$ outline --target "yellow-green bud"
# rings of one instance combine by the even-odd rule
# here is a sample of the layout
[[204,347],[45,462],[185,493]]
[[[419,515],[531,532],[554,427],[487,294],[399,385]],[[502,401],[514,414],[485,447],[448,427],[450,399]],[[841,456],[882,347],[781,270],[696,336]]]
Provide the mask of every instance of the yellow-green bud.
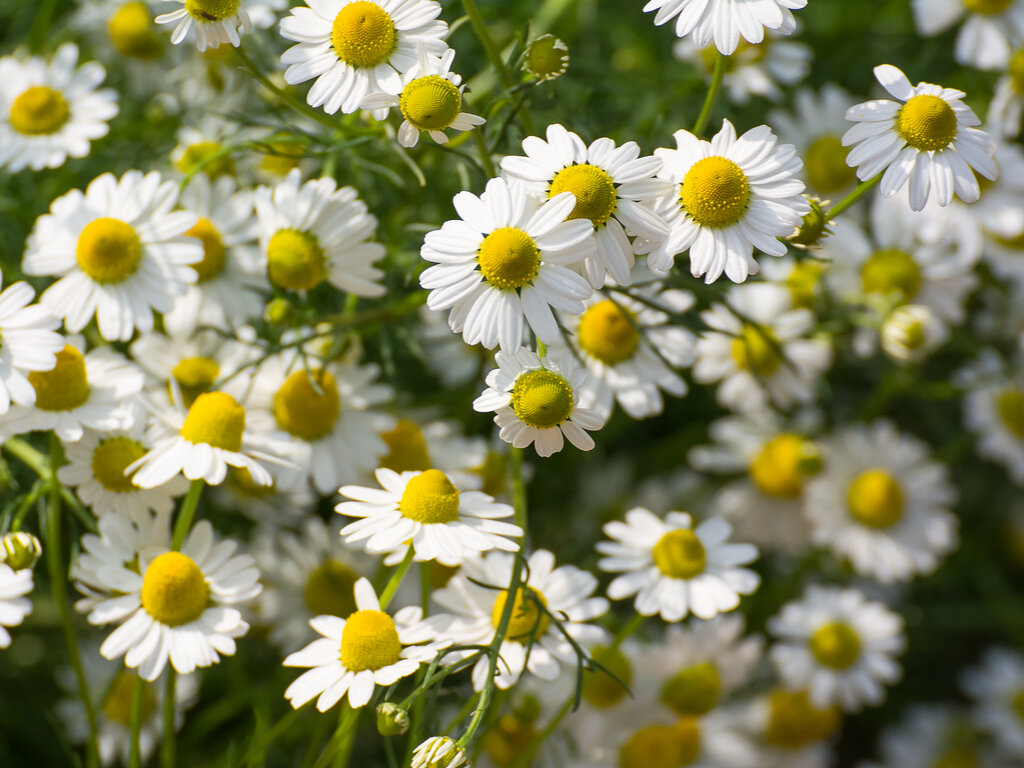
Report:
[[789,237],[789,241],[796,247],[807,249],[817,248],[820,240],[832,234],[829,228],[830,222],[820,200],[810,196],[808,200],[811,209],[809,213],[803,217],[802,222],[794,234]]
[[42,554],[42,548],[38,539],[32,534],[20,531],[6,534],[0,540],[0,563],[4,563],[16,571],[32,568]]
[[562,75],[567,70],[569,63],[569,49],[563,41],[551,34],[545,34],[535,39],[527,46],[523,62],[523,69],[541,81],[554,79]]
[[268,324],[275,325],[282,325],[288,323],[292,316],[293,307],[290,301],[282,297],[271,299],[265,307],[263,315],[264,319]]
[[410,724],[410,718],[407,710],[391,702],[384,702],[376,707],[376,717],[378,733],[384,736],[403,735],[408,731]]

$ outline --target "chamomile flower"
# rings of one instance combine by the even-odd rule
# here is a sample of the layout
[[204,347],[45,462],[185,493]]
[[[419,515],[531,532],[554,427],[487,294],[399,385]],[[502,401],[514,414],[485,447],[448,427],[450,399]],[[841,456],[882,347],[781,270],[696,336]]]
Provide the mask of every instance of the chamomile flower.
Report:
[[546,457],[563,449],[565,437],[579,450],[592,450],[594,441],[585,430],[598,430],[604,425],[604,419],[595,411],[580,407],[581,389],[587,377],[586,370],[577,367],[568,353],[556,361],[546,357],[542,360],[532,350],[522,349],[514,355],[499,351],[496,355],[497,369],[491,370],[486,379],[488,389],[473,402],[473,409],[479,412],[494,411],[501,439],[520,449],[534,445],[539,456]]
[[729,3],[707,2],[700,0],[649,0],[643,7],[644,12],[657,11],[653,22],[659,26],[676,17],[675,34],[681,38],[689,34],[698,47],[704,47],[713,43],[722,55],[730,55],[736,50],[741,37],[749,43],[760,43],[764,38],[766,29],[785,35],[791,34],[797,25],[792,11],[806,6],[808,0],[737,0]]
[[968,429],[979,437],[976,450],[982,456],[1003,465],[1017,484],[1024,484],[1024,382],[1018,377],[999,376],[982,378],[969,387],[964,399],[964,420]]
[[150,82],[152,73],[146,70],[155,69],[154,64],[164,56],[165,44],[156,27],[149,0],[79,0],[73,19],[74,28],[92,37],[94,48],[105,53],[113,53],[130,61],[131,65],[125,68],[125,74],[135,87]]
[[758,740],[758,765],[762,768],[826,768],[832,764],[830,751],[826,740],[833,736],[842,724],[841,712],[834,706],[818,707],[812,706],[806,691],[777,688],[750,701],[744,709],[742,731]]
[[344,485],[338,493],[351,500],[338,504],[334,509],[341,515],[362,518],[342,528],[341,535],[349,545],[360,541],[369,553],[391,552],[409,542],[415,553],[415,561],[435,560],[449,567],[461,565],[465,560],[491,550],[518,551],[519,545],[510,539],[524,535],[520,527],[498,519],[513,516],[512,506],[495,502],[492,497],[479,491],[459,489],[446,474],[436,469],[398,473],[381,467],[375,474],[382,489]]
[[637,236],[657,244],[668,235],[668,225],[653,209],[657,199],[668,192],[668,185],[654,179],[662,164],[659,158],[641,155],[638,143],[630,141],[617,148],[610,138],[600,138],[588,145],[576,134],[557,124],[547,126],[546,141],[533,135],[524,139],[522,145],[526,156],[506,156],[501,163],[502,170],[510,177],[522,182],[531,195],[540,200],[551,199],[566,191],[574,193],[576,202],[567,219],[592,222],[597,250],[583,261],[584,272],[594,288],[601,288],[609,277],[620,285],[628,285],[634,260],[634,248],[630,238]]
[[275,187],[260,187],[256,190],[255,203],[259,226],[260,243],[265,255],[267,272],[271,282],[284,289],[304,293],[326,282],[353,295],[369,297],[382,296],[385,288],[378,282],[384,273],[372,265],[386,254],[384,246],[371,241],[378,222],[351,186],[338,189],[334,179],[326,177],[301,183],[300,170],[294,169]]
[[887,582],[908,580],[919,574],[928,574],[934,571],[943,557],[958,545],[957,520],[949,508],[957,500],[946,466],[930,459],[927,446],[915,438],[901,434],[889,422],[877,422],[868,426],[853,426],[842,429],[824,443],[823,449],[827,459],[824,471],[808,484],[805,499],[805,514],[810,523],[812,540],[851,562],[855,571]]
[[1024,49],[1020,49],[1010,58],[1006,74],[997,81],[994,94],[986,117],[986,123],[997,135],[1007,138],[1015,138],[1020,134],[1022,119],[1024,115]]
[[865,705],[876,706],[884,700],[884,685],[896,683],[902,674],[895,657],[903,652],[905,645],[903,617],[877,602],[870,601],[858,590],[809,586],[801,599],[785,604],[780,613],[768,621],[768,629],[778,640],[771,650],[771,657],[784,685],[793,690],[807,690],[811,705],[820,708],[836,705],[846,712],[857,712]]
[[128,341],[136,329],[145,332],[153,329],[153,312],[170,312],[175,301],[198,276],[192,266],[203,259],[202,245],[185,233],[198,222],[195,213],[173,210],[177,199],[177,184],[162,180],[158,172],[130,171],[118,179],[108,172],[91,181],[84,193],[75,189],[53,201],[49,214],[41,215],[34,225],[22,263],[23,272],[30,275],[51,275],[60,278],[40,296],[40,302],[65,323],[67,330],[77,333],[95,316],[101,336],[108,341]]
[[715,282],[723,273],[734,282],[742,282],[760,269],[752,254],[754,248],[774,256],[785,256],[786,246],[777,239],[790,235],[811,209],[803,194],[805,184],[798,176],[803,164],[792,145],[781,145],[768,126],[759,126],[738,137],[731,123],[724,119],[722,129],[709,143],[684,130],[674,133],[677,149],[658,148],[654,153],[664,161],[658,177],[671,183],[673,192],[663,198],[656,210],[669,222],[670,234],[660,243],[647,243],[648,267],[663,275],[671,269],[676,254],[689,250],[690,270],[694,277],[704,276],[706,283]]
[[[584,648],[592,647],[605,638],[605,632],[599,625],[587,623],[608,611],[608,602],[604,598],[591,596],[597,587],[597,578],[571,565],[555,568],[554,554],[545,550],[536,550],[528,559],[524,575],[524,583],[515,595],[505,638],[502,643],[495,681],[500,689],[511,688],[527,670],[541,679],[552,680],[558,676],[561,663],[576,664],[576,652],[562,633],[566,633]],[[455,615],[447,634],[455,644],[486,645],[492,641],[506,609],[514,559],[510,553],[491,552],[478,559],[467,561],[445,587],[433,593],[434,601]],[[474,690],[482,690],[487,678],[488,660],[485,654],[474,666],[472,673]],[[443,663],[452,665],[470,654],[469,650],[447,654]],[[548,613],[559,618],[561,628],[554,626]]]
[[916,362],[923,359],[948,339],[949,332],[945,324],[927,306],[908,304],[896,308],[886,316],[880,335],[882,348],[893,359],[903,362]]
[[34,405],[36,393],[28,377],[34,372],[51,370],[56,363],[56,355],[65,345],[64,339],[55,331],[61,324],[46,308],[36,304],[30,305],[36,295],[33,289],[27,282],[18,282],[9,286],[0,293],[0,398],[0,416],[7,413],[12,403],[26,407]]
[[446,737],[430,737],[417,746],[414,751],[410,768],[462,768],[470,765],[466,751],[453,739]]
[[574,271],[597,252],[591,220],[566,220],[576,206],[576,197],[570,192],[563,192],[542,204],[530,196],[519,183],[495,177],[489,181],[481,197],[464,190],[452,199],[461,219],[447,221],[441,229],[427,233],[421,252],[422,259],[435,263],[420,275],[420,286],[430,291],[426,305],[434,311],[452,308],[448,321],[453,332],[462,333],[466,344],[481,344],[490,350],[499,344],[504,351],[514,353],[522,346],[525,322],[543,343],[556,343],[561,336],[551,308],[579,315],[592,291],[587,281]]
[[474,483],[473,487],[464,486],[464,490],[476,490],[482,478],[477,474],[487,461],[488,451],[486,438],[463,435],[459,423],[447,421],[430,421],[422,425],[408,418],[400,418],[393,427],[381,433],[388,450],[379,460],[379,466],[400,473],[410,471],[423,471],[434,468],[451,475],[458,474],[461,483]]
[[283,663],[285,667],[311,667],[287,688],[285,695],[295,709],[317,696],[317,709],[322,712],[331,708],[347,693],[349,705],[354,708],[365,706],[370,700],[377,685],[386,687],[416,672],[421,663],[432,661],[438,651],[446,645],[441,633],[450,618],[441,614],[422,620],[422,610],[417,606],[404,607],[393,617],[383,611],[368,579],[360,578],[354,586],[356,609],[345,618],[323,615],[310,619],[310,625],[321,637],[301,650],[286,657]]
[[1004,763],[987,754],[990,750],[980,745],[977,736],[972,730],[965,714],[949,706],[930,704],[914,706],[895,726],[888,727],[883,733],[880,743],[881,759],[877,762],[861,764],[860,768],[938,768],[964,766],[972,768],[996,768]]
[[845,117],[856,124],[845,133],[842,140],[843,146],[852,146],[847,159],[848,164],[857,169],[857,177],[864,182],[884,171],[880,186],[882,197],[892,197],[909,182],[909,200],[913,210],[921,210],[931,196],[942,206],[949,204],[954,193],[965,202],[976,202],[981,192],[974,171],[989,179],[997,178],[998,170],[992,158],[996,146],[988,134],[976,128],[981,122],[962,99],[965,95],[962,91],[922,82],[913,87],[902,71],[891,65],[879,65],[873,70],[879,82],[898,102],[887,100],[868,101],[849,108]]
[[1024,659],[1019,652],[1001,646],[987,650],[979,667],[966,671],[962,677],[962,686],[973,701],[973,720],[979,729],[990,734],[1005,755],[1016,760],[1024,759]]
[[1004,69],[1008,65],[1013,49],[1024,41],[1024,3],[1019,0],[912,0],[911,4],[918,33],[926,37],[938,35],[956,24],[966,14],[966,19],[958,33],[954,49],[954,58],[958,63],[986,70]]
[[292,85],[317,78],[306,97],[311,107],[322,107],[327,114],[355,112],[366,98],[378,93],[399,94],[403,88],[402,75],[416,65],[420,46],[428,55],[440,57],[448,47],[443,39],[448,30],[447,24],[437,19],[443,9],[435,0],[328,0],[294,8],[280,23],[281,36],[298,43],[283,53],[282,62],[286,65],[285,80]]
[[190,30],[194,29],[197,48],[201,52],[228,43],[239,48],[240,40],[239,32],[248,32],[251,28],[252,24],[243,4],[243,0],[164,0],[164,2],[177,2],[183,7],[156,17],[156,24],[175,24],[171,37],[172,44],[177,45],[184,41]]
[[[735,52],[728,58],[722,84],[732,103],[745,105],[752,96],[758,96],[778,102],[783,96],[782,86],[793,86],[805,79],[810,71],[813,54],[812,49],[804,43],[784,39],[777,35],[770,34],[760,43],[752,45],[741,42]],[[719,54],[713,46],[699,47],[690,39],[685,38],[677,41],[673,47],[673,55],[678,59],[695,65],[701,72],[706,82],[710,85]]]
[[0,563],[0,648],[7,648],[11,643],[11,635],[6,628],[20,625],[26,616],[31,613],[33,607],[31,601],[27,596],[33,589],[32,570],[28,568],[19,570],[15,570],[5,563]]
[[759,554],[755,546],[748,544],[727,543],[732,531],[731,526],[721,517],[709,518],[695,527],[689,513],[670,511],[664,521],[646,509],[638,507],[625,512],[625,522],[613,521],[604,526],[604,533],[614,541],[597,543],[598,552],[606,556],[598,564],[602,570],[621,574],[608,585],[608,597],[617,600],[636,595],[635,608],[642,616],[658,615],[666,622],[680,621],[691,613],[703,620],[737,608],[741,595],[751,595],[760,586],[760,578],[755,572],[742,567],[754,561]]
[[467,345],[459,336],[452,333],[445,313],[434,311],[424,304],[418,312],[418,322],[414,327],[415,336],[425,352],[423,362],[430,372],[449,388],[462,387],[479,378],[485,366],[489,367],[493,362],[493,355],[487,350]]
[[79,158],[89,155],[91,142],[105,136],[109,130],[108,122],[118,114],[117,94],[112,89],[99,89],[106,75],[103,65],[91,61],[77,67],[79,50],[75,44],[66,43],[58,49],[50,63],[34,57],[23,63],[10,56],[0,58],[0,166],[15,174],[27,167],[35,170],[60,167],[68,157]]

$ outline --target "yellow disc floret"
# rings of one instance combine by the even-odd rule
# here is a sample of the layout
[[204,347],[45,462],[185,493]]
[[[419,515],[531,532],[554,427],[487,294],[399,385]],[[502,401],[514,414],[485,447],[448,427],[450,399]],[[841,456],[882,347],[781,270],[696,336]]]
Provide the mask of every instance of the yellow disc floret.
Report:
[[10,125],[17,132],[31,136],[37,136],[53,134],[66,124],[70,117],[70,107],[63,94],[59,91],[47,86],[31,86],[17,96],[11,106],[9,116]]
[[316,236],[309,232],[292,229],[281,229],[270,238],[267,250],[268,274],[271,280],[282,288],[298,291],[307,291],[316,287],[326,280],[328,274],[325,254]]
[[359,610],[348,616],[342,634],[340,653],[340,661],[349,671],[358,672],[367,670],[374,671],[395,664],[400,660],[402,647],[396,627],[391,617],[382,611],[376,610]]
[[131,0],[119,8],[107,21],[107,28],[111,43],[122,56],[144,60],[151,60],[159,58],[164,50],[162,40],[156,32],[152,15],[142,0]]
[[331,559],[326,561],[310,573],[304,588],[304,602],[310,614],[314,616],[323,615],[332,615],[345,618],[357,610],[354,593],[354,586],[360,577],[352,569],[340,561]]
[[619,750],[619,768],[682,768],[695,762],[700,754],[700,734],[698,720],[692,717],[683,717],[674,725],[649,725],[635,732]]
[[638,348],[640,340],[636,317],[632,312],[610,300],[603,300],[587,308],[581,317],[578,330],[578,338],[581,349],[606,365],[613,366],[633,358]]
[[852,185],[856,178],[856,170],[847,164],[846,159],[849,150],[842,145],[840,136],[833,135],[824,135],[813,141],[807,149],[805,166],[809,183],[812,188],[823,194],[831,194],[843,190]]
[[618,703],[628,695],[627,687],[632,684],[632,669],[628,660],[619,649],[600,646],[591,649],[591,658],[605,669],[584,672],[582,696],[591,706],[600,709],[610,708]]
[[822,665],[831,669],[840,670],[847,669],[855,664],[860,657],[861,645],[860,639],[854,629],[844,622],[837,621],[823,625],[812,634],[809,640],[810,649],[816,660]]
[[661,693],[661,701],[680,715],[703,715],[712,710],[717,704],[721,690],[721,678],[717,667],[710,662],[703,663],[681,670],[664,683]]
[[201,570],[191,558],[180,552],[165,552],[153,560],[145,571],[141,593],[141,603],[146,612],[158,622],[173,627],[190,623],[200,618],[207,606],[209,597],[209,587]]
[[973,750],[968,747],[958,746],[951,749],[941,756],[934,764],[931,768],[981,768],[979,761]]
[[698,161],[687,172],[680,188],[679,196],[681,207],[702,227],[721,228],[733,225],[742,217],[749,201],[749,184],[743,171],[734,161],[718,156],[711,156]]
[[444,473],[436,469],[428,469],[413,477],[407,483],[399,503],[399,510],[404,517],[425,524],[443,524],[452,522],[458,518],[459,506],[459,491]]
[[462,103],[462,98],[458,87],[447,79],[438,75],[427,75],[413,80],[403,88],[400,98],[400,110],[405,119],[418,129],[425,131],[437,131],[449,127],[459,115]]
[[969,11],[985,15],[995,15],[1004,12],[1015,0],[964,0],[964,4]]
[[323,438],[332,432],[341,409],[340,395],[336,380],[330,372],[321,369],[316,371],[299,370],[289,375],[274,397],[273,412],[278,425],[290,434],[310,442]]
[[691,529],[677,529],[664,533],[654,546],[652,553],[654,563],[664,576],[679,579],[690,579],[704,572],[706,565],[706,550],[699,538]]
[[847,503],[851,517],[866,526],[881,529],[887,528],[895,524],[901,519],[904,508],[904,499],[902,490],[896,479],[889,473],[882,469],[874,468],[861,473],[850,484],[847,494]]
[[834,707],[819,709],[812,706],[806,691],[793,691],[782,689],[775,689],[770,696],[769,719],[765,734],[766,741],[775,746],[790,750],[800,750],[812,743],[830,737],[839,727],[841,716],[839,710]]
[[185,10],[200,23],[211,23],[231,18],[239,11],[241,0],[185,0]]
[[1016,52],[1011,58],[1008,67],[1007,73],[1014,91],[1019,95],[1024,93],[1024,48]]
[[49,412],[69,411],[81,406],[88,400],[90,391],[84,359],[81,353],[71,345],[66,345],[56,356],[56,364],[53,369],[46,371],[30,371],[27,377],[36,394],[35,408]]
[[408,419],[400,419],[393,429],[381,433],[381,436],[388,448],[388,453],[379,460],[379,466],[398,472],[409,471],[423,471],[431,468],[431,461],[427,444],[423,434],[418,425]]
[[731,341],[731,354],[738,368],[749,371],[760,377],[766,377],[775,373],[783,362],[781,347],[777,338],[770,328],[745,323],[739,336]]
[[589,163],[584,163],[566,167],[556,173],[551,182],[548,192],[549,199],[567,190],[576,196],[576,204],[567,219],[589,219],[596,227],[605,224],[614,214],[617,204],[617,195],[615,185],[610,175],[602,169]]
[[805,441],[797,435],[789,433],[783,433],[766,442],[750,464],[749,470],[751,478],[760,490],[767,495],[779,498],[797,498],[803,490],[803,473],[805,453]]
[[933,151],[948,147],[956,137],[958,128],[956,113],[947,101],[937,96],[922,94],[911,98],[901,107],[896,120],[896,130],[908,145],[922,151]]
[[824,272],[824,267],[819,263],[807,259],[796,264],[785,280],[785,285],[791,293],[793,308],[814,308],[815,302],[821,277]]
[[1024,391],[1017,389],[1008,389],[997,396],[996,402],[998,413],[1002,422],[1011,433],[1018,438],[1024,440]]
[[519,420],[528,426],[540,429],[553,428],[567,420],[572,414],[574,402],[572,389],[568,381],[558,373],[544,369],[526,371],[518,376],[513,386],[511,405]]
[[[133,705],[133,698],[138,676],[133,672],[122,669],[115,673],[114,677],[104,694],[101,704],[103,714],[110,720],[130,728]],[[145,722],[156,710],[156,698],[152,686],[146,685],[143,690],[142,721]]]
[[386,62],[397,46],[396,28],[393,21],[387,12],[377,3],[366,0],[357,0],[344,6],[337,15],[333,23],[331,39],[335,52],[340,60],[354,67],[372,68]]
[[[550,626],[550,620],[547,614],[540,609],[539,605],[546,607],[547,601],[543,594],[529,587],[522,587],[516,594],[511,613],[506,637],[510,640],[522,643],[535,641],[546,633]],[[500,624],[508,597],[508,591],[502,591],[497,595],[492,611],[492,626],[497,628]]]
[[492,763],[499,768],[507,768],[529,747],[537,734],[533,721],[522,719],[513,714],[504,714],[484,738],[483,745]]
[[126,493],[140,490],[131,482],[131,477],[125,475],[125,469],[147,453],[147,448],[140,443],[126,436],[117,436],[100,440],[93,452],[91,466],[93,476],[106,490],[115,493]]
[[175,165],[182,173],[188,175],[200,170],[212,178],[224,175],[233,175],[235,171],[235,165],[230,153],[225,151],[225,147],[221,143],[210,141],[200,141],[186,147]]
[[142,245],[140,237],[134,228],[124,221],[115,218],[101,217],[93,220],[84,226],[78,238],[76,249],[77,262],[82,271],[96,282],[101,284],[122,282],[138,270],[142,255]]
[[506,290],[518,289],[531,283],[537,275],[540,264],[540,255],[535,241],[523,230],[511,226],[494,230],[484,238],[478,253],[478,261],[482,275],[488,283],[499,289]]
[[211,220],[201,217],[194,226],[187,231],[185,235],[198,239],[202,243],[204,255],[201,261],[191,265],[198,275],[198,282],[202,283],[220,274],[225,266],[226,250],[220,233]]
[[904,251],[890,249],[876,252],[866,260],[861,270],[862,289],[866,293],[886,295],[895,294],[904,303],[911,301],[917,295],[922,283],[922,275],[920,269],[912,256]]
[[237,453],[241,448],[246,416],[245,409],[229,394],[221,392],[208,392],[198,395],[188,412],[180,433],[183,438],[195,444],[205,443],[214,447]]
[[211,358],[200,356],[181,359],[174,367],[171,373],[172,377],[179,387],[185,407],[190,407],[201,393],[210,391],[220,372],[219,364]]

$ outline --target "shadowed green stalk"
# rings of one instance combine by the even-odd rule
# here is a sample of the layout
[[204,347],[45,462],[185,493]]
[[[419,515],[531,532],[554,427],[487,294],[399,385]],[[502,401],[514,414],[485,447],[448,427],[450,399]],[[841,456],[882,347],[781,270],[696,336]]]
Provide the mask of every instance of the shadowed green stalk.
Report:
[[727,56],[716,50],[716,56],[712,82],[699,115],[694,125],[692,133],[699,137],[704,130],[711,116],[711,112],[719,94],[724,76],[726,67]]
[[145,693],[147,682],[138,676],[134,684],[130,722],[129,764],[129,768],[140,768],[141,764],[140,735]]
[[826,220],[830,220],[840,215],[851,207],[880,182],[883,173],[879,173],[874,177],[866,181],[862,182],[842,200],[830,209],[825,216]]
[[390,602],[397,590],[401,582],[413,561],[415,552],[411,543],[402,561],[395,569],[379,598],[380,607],[383,611]]

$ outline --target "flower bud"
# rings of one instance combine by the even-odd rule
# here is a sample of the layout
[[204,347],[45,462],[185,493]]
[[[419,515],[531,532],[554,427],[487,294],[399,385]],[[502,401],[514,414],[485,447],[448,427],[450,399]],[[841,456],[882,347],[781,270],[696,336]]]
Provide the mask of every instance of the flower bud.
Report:
[[818,247],[819,241],[833,233],[829,228],[834,222],[829,221],[821,200],[810,196],[808,200],[811,209],[809,213],[804,216],[801,224],[788,239],[796,248],[811,249]]
[[32,568],[40,557],[42,552],[41,544],[35,536],[29,533],[20,531],[6,534],[0,540],[0,563],[4,563],[16,571]]
[[275,325],[283,325],[289,321],[292,315],[293,309],[291,302],[284,298],[279,297],[273,299],[267,303],[264,309],[263,318],[268,324]]
[[562,75],[567,70],[569,63],[569,49],[563,41],[551,34],[545,34],[535,39],[528,45],[524,56],[523,69],[541,81],[554,79]]
[[946,340],[948,332],[945,326],[929,308],[919,305],[903,305],[890,312],[883,324],[881,334],[881,344],[886,354],[899,361],[916,361],[922,359]]
[[377,730],[382,736],[403,735],[408,731],[410,724],[410,718],[407,710],[391,702],[384,702],[376,707]]
[[469,759],[464,749],[455,741],[447,737],[431,737],[417,746],[414,752],[410,768],[460,768],[469,766]]

